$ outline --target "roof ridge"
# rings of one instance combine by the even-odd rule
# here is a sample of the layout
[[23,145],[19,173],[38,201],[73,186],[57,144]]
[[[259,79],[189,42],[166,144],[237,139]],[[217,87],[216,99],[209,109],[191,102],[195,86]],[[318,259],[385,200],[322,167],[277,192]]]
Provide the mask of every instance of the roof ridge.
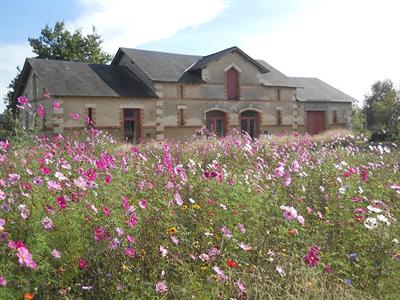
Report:
[[143,49],[136,48],[120,47],[121,50],[130,50],[139,51],[155,53],[160,54],[177,55],[185,56],[196,57],[202,58],[205,56],[199,55],[190,54],[176,53],[172,52],[158,51]]

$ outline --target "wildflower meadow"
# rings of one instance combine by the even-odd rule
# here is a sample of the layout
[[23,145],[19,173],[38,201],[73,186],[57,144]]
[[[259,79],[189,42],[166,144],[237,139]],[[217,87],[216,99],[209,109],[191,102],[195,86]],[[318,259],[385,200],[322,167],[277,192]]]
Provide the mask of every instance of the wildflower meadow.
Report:
[[289,134],[287,140],[278,142],[276,137],[263,137],[254,141],[248,136],[239,134],[219,139],[212,136],[199,136],[183,141],[167,141],[128,146],[102,132],[89,128],[84,135],[26,137],[0,143],[0,299],[296,299],[300,298],[319,299],[398,299],[400,276],[400,210],[400,155],[396,144],[370,144],[361,137],[336,135],[325,141],[315,141],[308,135]]

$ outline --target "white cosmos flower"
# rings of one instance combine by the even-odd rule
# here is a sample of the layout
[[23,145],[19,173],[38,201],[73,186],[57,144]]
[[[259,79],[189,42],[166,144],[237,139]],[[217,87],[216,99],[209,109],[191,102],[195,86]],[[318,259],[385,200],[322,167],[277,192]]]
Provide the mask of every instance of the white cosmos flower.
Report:
[[387,217],[381,214],[379,214],[378,216],[377,214],[377,219],[382,222],[386,224],[388,226],[390,226],[390,223]]
[[378,213],[382,212],[382,209],[369,205],[368,204],[367,209],[372,212]]
[[372,217],[368,217],[364,222],[364,226],[368,229],[375,229],[378,225],[377,219]]

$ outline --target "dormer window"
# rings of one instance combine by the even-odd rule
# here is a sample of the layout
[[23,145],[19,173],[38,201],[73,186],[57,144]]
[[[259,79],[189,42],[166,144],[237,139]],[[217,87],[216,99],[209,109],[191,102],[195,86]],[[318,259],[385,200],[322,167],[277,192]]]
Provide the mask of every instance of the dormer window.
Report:
[[239,72],[233,67],[230,68],[230,69],[226,71],[227,85],[227,98],[231,100],[238,100],[239,98]]

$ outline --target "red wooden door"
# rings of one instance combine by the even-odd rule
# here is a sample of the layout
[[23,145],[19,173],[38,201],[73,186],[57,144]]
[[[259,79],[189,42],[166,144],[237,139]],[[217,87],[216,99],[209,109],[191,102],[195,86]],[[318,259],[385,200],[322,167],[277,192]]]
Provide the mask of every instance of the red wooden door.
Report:
[[227,93],[228,99],[238,99],[239,97],[239,74],[237,70],[232,67],[227,72]]
[[141,137],[141,126],[140,109],[131,109],[125,108],[127,109],[123,109],[123,122],[124,140],[131,143],[137,143],[140,141]]
[[312,135],[320,133],[324,131],[325,129],[325,112],[323,111],[307,111],[307,132]]

